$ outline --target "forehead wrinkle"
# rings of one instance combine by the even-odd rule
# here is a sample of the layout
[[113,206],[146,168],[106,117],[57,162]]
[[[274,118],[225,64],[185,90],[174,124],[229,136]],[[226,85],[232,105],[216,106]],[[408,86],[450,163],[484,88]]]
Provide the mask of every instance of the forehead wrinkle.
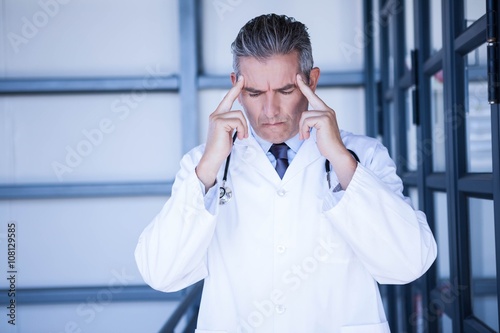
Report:
[[290,83],[285,85],[280,88],[274,89],[274,91],[281,91],[288,90],[292,88],[295,88],[296,87],[295,83]]
[[[294,83],[289,83],[279,88],[273,89],[271,90],[276,91],[283,91],[288,90],[294,88],[296,88],[296,84]],[[244,87],[243,89],[251,93],[262,93],[265,91],[256,88],[250,87]]]
[[245,87],[242,89],[251,93],[260,93],[264,92],[262,90],[251,87]]

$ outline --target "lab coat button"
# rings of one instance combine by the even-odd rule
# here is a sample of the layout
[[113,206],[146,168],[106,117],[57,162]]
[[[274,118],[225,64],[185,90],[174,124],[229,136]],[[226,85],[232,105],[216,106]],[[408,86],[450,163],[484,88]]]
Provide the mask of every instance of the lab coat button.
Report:
[[277,248],[277,252],[280,253],[284,253],[286,249],[287,248],[283,245],[278,245]]
[[277,195],[281,197],[285,196],[286,192],[284,189],[280,189],[281,190],[278,190],[277,194],[279,194]]
[[283,314],[285,312],[286,308],[285,306],[281,305],[276,305],[275,307],[275,311],[279,314]]

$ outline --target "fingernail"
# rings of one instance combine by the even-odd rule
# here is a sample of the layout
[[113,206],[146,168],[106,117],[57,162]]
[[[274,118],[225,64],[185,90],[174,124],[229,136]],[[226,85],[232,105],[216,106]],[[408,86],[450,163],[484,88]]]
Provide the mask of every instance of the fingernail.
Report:
[[297,74],[297,78],[302,81],[303,81],[301,75],[299,74]]
[[242,81],[243,77],[241,74],[238,79],[238,82]]

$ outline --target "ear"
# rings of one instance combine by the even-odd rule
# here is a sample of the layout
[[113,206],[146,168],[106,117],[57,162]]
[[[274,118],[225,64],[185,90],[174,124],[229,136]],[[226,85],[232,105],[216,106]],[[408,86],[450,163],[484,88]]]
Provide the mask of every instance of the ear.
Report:
[[320,69],[317,67],[315,67],[311,69],[309,81],[309,86],[313,92],[315,92],[318,82],[320,75]]
[[237,80],[237,78],[236,73],[232,72],[230,75],[230,78],[233,86],[234,86]]
[[[232,72],[230,75],[230,77],[233,87],[236,84],[237,80],[237,78],[236,73]],[[239,103],[241,104],[241,102],[240,98],[241,94],[237,96],[239,97],[237,98]]]

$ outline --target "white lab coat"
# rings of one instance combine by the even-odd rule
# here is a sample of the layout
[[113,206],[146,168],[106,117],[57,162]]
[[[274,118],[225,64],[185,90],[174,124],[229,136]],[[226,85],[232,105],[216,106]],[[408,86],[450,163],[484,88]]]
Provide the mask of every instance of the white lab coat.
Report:
[[[325,160],[317,148],[313,130],[311,138],[304,142],[281,180],[254,137],[234,142],[227,184],[233,191],[233,198],[225,205],[214,204],[207,209],[202,188],[194,170],[205,146],[197,147],[183,157],[172,191],[172,196],[140,237],[135,254],[138,267],[145,281],[155,289],[171,293],[205,278],[197,332],[257,332],[384,333],[389,332],[377,284],[404,284],[417,279],[429,268],[437,254],[435,241],[422,212],[414,210],[402,194],[402,183],[385,148],[374,139],[342,132],[344,143],[359,156],[360,162],[346,191],[333,193],[326,182]],[[219,185],[224,171],[222,165],[218,180]]]

